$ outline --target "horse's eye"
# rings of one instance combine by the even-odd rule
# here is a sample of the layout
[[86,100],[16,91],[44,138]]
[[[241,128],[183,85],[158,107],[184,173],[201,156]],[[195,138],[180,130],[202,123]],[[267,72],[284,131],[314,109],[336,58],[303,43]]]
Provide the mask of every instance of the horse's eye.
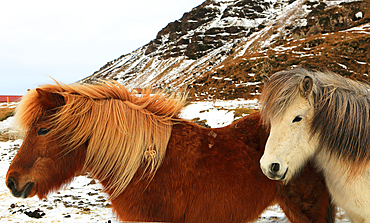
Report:
[[296,116],[292,122],[295,123],[295,122],[299,122],[303,119],[302,118],[301,116]]
[[37,134],[40,136],[45,135],[50,131],[50,129],[44,128],[39,128],[41,129],[37,130]]

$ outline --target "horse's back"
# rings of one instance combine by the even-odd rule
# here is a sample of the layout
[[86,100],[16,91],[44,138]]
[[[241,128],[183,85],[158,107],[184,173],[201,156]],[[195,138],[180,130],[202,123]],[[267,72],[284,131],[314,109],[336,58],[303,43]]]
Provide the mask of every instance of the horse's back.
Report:
[[[262,155],[266,132],[262,127],[259,120],[259,116],[251,115],[226,127],[214,129],[207,129],[186,122],[179,124],[174,127],[171,140],[168,149],[167,158],[174,159],[172,163],[177,163],[180,173],[177,180],[181,182],[187,194],[184,200],[186,208],[185,213],[185,222],[233,222],[250,221],[258,218],[262,211],[276,199],[276,184],[265,177],[259,167],[259,160]],[[186,174],[185,178],[182,174]]]

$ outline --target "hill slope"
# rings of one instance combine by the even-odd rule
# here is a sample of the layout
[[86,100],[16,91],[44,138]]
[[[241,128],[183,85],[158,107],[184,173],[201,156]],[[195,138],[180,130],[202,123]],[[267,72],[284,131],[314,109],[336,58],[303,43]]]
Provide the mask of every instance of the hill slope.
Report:
[[156,38],[146,45],[132,52],[109,62],[93,74],[81,81],[86,82],[98,79],[114,79],[132,88],[148,86],[156,88],[173,90],[180,89],[189,89],[191,98],[195,100],[200,99],[230,99],[240,97],[251,98],[260,93],[260,75],[274,73],[279,70],[299,66],[318,69],[325,68],[344,75],[367,80],[370,69],[370,13],[368,1],[362,1],[340,0],[336,1],[324,0],[257,0],[207,0],[203,4],[184,14],[182,18],[169,24],[159,32]]

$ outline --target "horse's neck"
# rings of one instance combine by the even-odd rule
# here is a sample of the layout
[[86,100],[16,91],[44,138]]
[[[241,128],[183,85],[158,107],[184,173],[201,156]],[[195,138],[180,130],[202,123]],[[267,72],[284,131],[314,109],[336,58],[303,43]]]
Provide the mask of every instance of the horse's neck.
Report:
[[344,169],[341,165],[338,158],[333,156],[330,156],[326,151],[322,150],[323,151],[318,152],[315,156],[316,163],[318,168],[321,169],[324,174],[326,178],[331,178],[335,179],[344,178],[342,177],[348,178],[345,173]]
[[[352,220],[358,219],[370,219],[369,213],[370,207],[369,199],[370,197],[370,169],[363,171],[357,171],[356,175],[352,176],[349,170],[354,167],[348,164],[344,164],[336,157],[330,157],[326,152],[319,152],[315,157],[316,163],[322,170],[326,183],[328,189],[335,203],[343,208],[350,216]],[[359,220],[355,222],[364,222],[363,220]]]
[[365,177],[370,179],[370,169],[365,170],[365,172],[362,171],[352,172],[351,171],[354,167],[347,163],[347,165],[337,157],[333,155],[331,156],[325,151],[323,150],[315,155],[315,160],[318,168],[322,170],[324,176],[327,183],[335,187],[341,187],[345,185],[349,186],[348,185],[354,182],[359,178]]

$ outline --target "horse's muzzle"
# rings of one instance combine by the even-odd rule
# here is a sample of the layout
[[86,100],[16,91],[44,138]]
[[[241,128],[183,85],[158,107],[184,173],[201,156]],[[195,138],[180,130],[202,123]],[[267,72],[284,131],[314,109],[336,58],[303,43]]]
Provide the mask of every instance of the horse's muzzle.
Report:
[[22,190],[17,190],[17,183],[15,179],[11,177],[7,180],[6,184],[7,186],[10,190],[13,195],[14,196],[20,198],[18,197],[26,198],[28,197],[34,185],[34,183],[32,182],[27,183]]
[[273,180],[285,180],[289,168],[286,168],[286,169],[284,173],[281,172],[281,165],[278,163],[273,163],[269,166],[270,167],[266,169],[261,165],[262,172],[270,179]]

